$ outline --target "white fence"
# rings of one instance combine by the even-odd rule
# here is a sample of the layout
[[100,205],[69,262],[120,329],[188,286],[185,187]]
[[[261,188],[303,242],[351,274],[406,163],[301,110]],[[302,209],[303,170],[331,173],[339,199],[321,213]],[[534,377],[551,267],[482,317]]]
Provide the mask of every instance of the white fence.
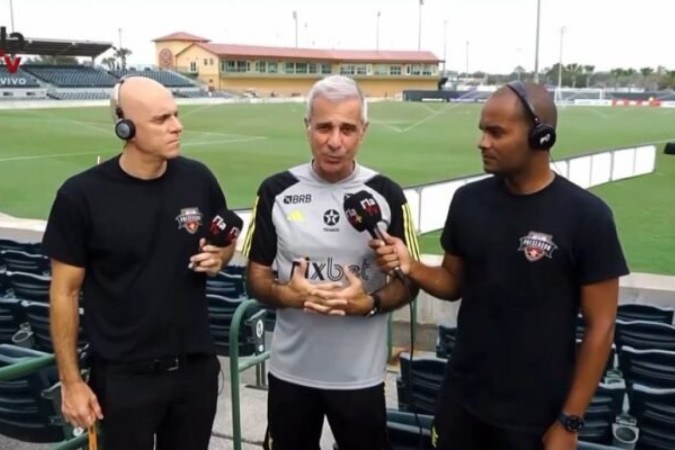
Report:
[[[652,173],[655,169],[656,155],[657,150],[655,145],[647,145],[634,148],[622,148],[568,158],[552,162],[551,167],[559,174],[585,189],[606,183]],[[447,215],[450,203],[456,190],[465,184],[482,179],[491,175],[482,174],[404,189],[416,226],[418,234],[432,232],[443,228]],[[248,228],[251,217],[251,210],[236,210],[237,214],[244,220],[243,234]],[[243,239],[239,239],[238,244],[240,250],[243,243]]]

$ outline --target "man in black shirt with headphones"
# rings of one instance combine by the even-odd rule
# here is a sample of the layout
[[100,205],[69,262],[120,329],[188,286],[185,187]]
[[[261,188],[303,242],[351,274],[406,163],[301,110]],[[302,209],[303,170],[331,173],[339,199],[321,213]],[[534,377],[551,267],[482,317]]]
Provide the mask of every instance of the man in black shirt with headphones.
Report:
[[[206,244],[205,236],[212,217],[227,204],[215,176],[201,163],[179,156],[182,127],[173,95],[158,82],[144,77],[129,77],[116,84],[111,99],[116,135],[124,141],[124,152],[67,180],[57,191],[43,240],[43,249],[52,258],[51,307],[51,329],[62,389],[62,413],[69,423],[86,429],[100,419],[105,450],[207,450],[215,414],[220,369],[209,328],[204,276],[214,275],[230,261],[234,251],[234,242],[224,248]],[[90,376],[87,384],[81,375],[76,348],[80,306],[84,309],[83,328],[90,345]]]
[[[495,176],[467,184],[454,193],[440,242],[445,252],[441,267],[431,267],[412,260],[400,239],[388,237],[370,242],[379,254],[378,265],[387,273],[396,267],[434,297],[452,301],[461,298],[456,345],[448,364],[431,436],[436,448],[446,450],[576,450],[577,434],[584,426],[583,417],[605,368],[612,342],[620,278],[628,272],[610,208],[599,198],[550,170],[550,150],[556,140],[557,111],[551,96],[542,85],[514,82],[495,91],[482,110],[479,126],[482,134],[478,145],[486,172]],[[580,310],[587,326],[578,354],[575,341],[576,319]]]

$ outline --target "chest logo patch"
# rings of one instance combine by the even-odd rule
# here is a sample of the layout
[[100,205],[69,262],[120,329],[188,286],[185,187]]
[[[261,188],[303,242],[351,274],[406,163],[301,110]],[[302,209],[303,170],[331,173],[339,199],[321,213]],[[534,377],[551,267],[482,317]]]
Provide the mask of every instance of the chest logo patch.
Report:
[[195,234],[198,229],[202,224],[203,215],[197,207],[185,208],[181,209],[180,214],[175,218],[178,223],[178,229],[184,228],[188,232],[191,234]]
[[558,247],[553,241],[552,236],[544,233],[531,231],[527,235],[520,238],[520,245],[517,251],[523,251],[524,254],[528,261],[533,262],[540,260],[545,256],[551,259],[553,253]]

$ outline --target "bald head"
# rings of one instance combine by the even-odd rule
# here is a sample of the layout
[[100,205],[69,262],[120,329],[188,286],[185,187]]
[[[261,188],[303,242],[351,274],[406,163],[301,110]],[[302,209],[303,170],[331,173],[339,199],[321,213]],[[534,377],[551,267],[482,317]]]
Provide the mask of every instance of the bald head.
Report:
[[[555,128],[557,125],[557,109],[552,97],[546,88],[542,85],[530,82],[522,82],[528,100],[534,109],[534,113],[538,116],[541,121],[550,125]],[[507,86],[503,86],[493,93],[493,97],[500,97],[504,96],[512,98],[521,112],[526,120],[531,121],[532,117],[525,106],[520,100],[515,92]]]
[[150,112],[153,106],[160,103],[173,102],[173,96],[169,90],[160,83],[150,78],[141,76],[133,76],[125,78],[123,83],[117,87],[118,91],[114,93],[111,102],[111,106],[115,115],[115,108],[119,107],[123,111],[124,117],[133,120],[140,120]]

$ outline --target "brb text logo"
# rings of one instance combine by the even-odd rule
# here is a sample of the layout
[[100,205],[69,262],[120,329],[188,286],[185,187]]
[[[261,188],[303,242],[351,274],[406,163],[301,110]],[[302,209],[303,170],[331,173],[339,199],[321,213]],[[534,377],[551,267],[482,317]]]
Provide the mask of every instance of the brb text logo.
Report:
[[23,35],[18,32],[14,32],[8,33],[5,26],[0,26],[0,56],[3,60],[5,66],[10,74],[15,74],[18,70],[21,61],[21,57],[15,55],[23,50],[25,46],[25,40]]

